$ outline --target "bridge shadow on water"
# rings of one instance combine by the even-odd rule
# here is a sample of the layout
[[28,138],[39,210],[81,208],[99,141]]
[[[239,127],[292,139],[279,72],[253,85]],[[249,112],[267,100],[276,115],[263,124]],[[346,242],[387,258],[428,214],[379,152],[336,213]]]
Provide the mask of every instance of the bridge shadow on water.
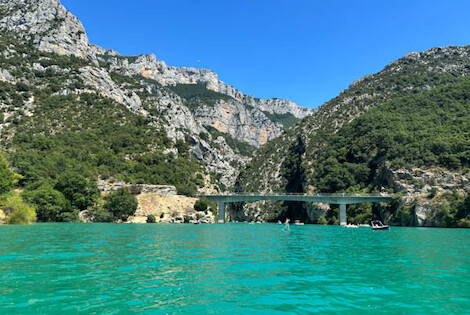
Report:
[[293,222],[296,220],[307,223],[312,223],[307,211],[307,205],[305,202],[293,201],[286,201],[281,204],[284,209],[278,217],[279,218],[274,218],[273,222],[277,222],[278,219],[284,222],[287,217]]

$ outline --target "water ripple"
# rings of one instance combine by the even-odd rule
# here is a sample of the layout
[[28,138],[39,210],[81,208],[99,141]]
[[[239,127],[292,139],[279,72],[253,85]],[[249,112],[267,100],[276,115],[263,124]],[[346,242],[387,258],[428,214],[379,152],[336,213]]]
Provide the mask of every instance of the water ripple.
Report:
[[355,229],[327,226],[294,226],[288,234],[273,224],[257,225],[239,224],[213,225],[44,224],[37,224],[32,226],[0,226],[0,310],[2,314],[29,314],[67,312],[110,314],[137,312],[153,314],[199,313],[220,314],[264,313],[271,314],[295,314],[336,312],[370,313],[381,312],[425,314],[431,312],[466,313],[470,306],[470,299],[467,293],[470,286],[470,230],[393,228],[388,232],[376,232],[365,228]]

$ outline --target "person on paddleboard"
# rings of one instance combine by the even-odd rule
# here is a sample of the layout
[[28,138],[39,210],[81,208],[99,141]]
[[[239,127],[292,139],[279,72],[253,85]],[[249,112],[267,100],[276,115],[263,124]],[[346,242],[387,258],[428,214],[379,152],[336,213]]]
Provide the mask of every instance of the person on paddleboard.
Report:
[[285,223],[285,228],[283,229],[288,230],[290,230],[290,226],[289,225],[290,219],[288,218],[286,218]]

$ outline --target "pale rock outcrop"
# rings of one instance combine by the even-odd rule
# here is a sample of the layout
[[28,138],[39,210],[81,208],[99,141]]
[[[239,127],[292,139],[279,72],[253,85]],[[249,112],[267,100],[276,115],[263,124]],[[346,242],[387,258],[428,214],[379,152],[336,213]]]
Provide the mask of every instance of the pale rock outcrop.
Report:
[[96,56],[97,55],[104,55],[115,56],[119,56],[119,54],[117,51],[110,49],[106,49],[94,44],[89,44],[89,48],[92,54]]
[[136,196],[139,204],[135,214],[128,219],[128,223],[146,223],[147,219],[147,216],[152,215],[155,217],[157,223],[192,223],[197,221],[201,223],[213,223],[215,222],[213,214],[209,211],[205,212],[198,212],[194,210],[194,205],[197,199],[184,196],[175,196],[152,194],[141,194]]
[[291,114],[298,119],[302,119],[316,112],[316,110],[298,106],[297,104],[291,101],[287,100],[277,99],[279,98],[263,99],[255,98],[249,95],[245,95],[243,102],[246,105],[251,106],[260,110],[264,112],[268,112],[272,114]]
[[442,222],[437,222],[431,218],[435,218],[435,211],[440,208],[442,203],[446,201],[438,197],[447,194],[452,194],[456,193],[466,195],[470,194],[470,174],[465,174],[454,172],[438,167],[432,168],[421,168],[399,169],[391,172],[392,183],[396,190],[403,194],[403,205],[413,209],[416,217],[416,224],[420,226],[439,226]]
[[154,54],[136,56],[132,57],[128,57],[116,55],[114,51],[102,50],[99,58],[109,63],[111,71],[117,71],[130,76],[138,74],[148,79],[152,79],[165,86],[180,84],[203,84],[209,89],[218,92],[218,77],[216,73],[207,69],[201,69],[186,67],[175,67],[169,66],[163,61],[158,60]]
[[98,189],[103,193],[108,193],[117,190],[121,188],[125,188],[129,190],[132,194],[136,195],[141,194],[148,194],[171,195],[177,195],[177,191],[175,186],[169,185],[159,185],[139,184],[135,184],[127,183],[122,181],[106,180],[99,178],[97,184]]
[[230,134],[234,138],[247,143],[253,146],[258,147],[275,138],[281,134],[283,130],[281,125],[273,122],[267,118],[265,114],[259,110],[246,108],[243,104],[234,100],[230,101],[220,100],[214,106],[204,105],[197,108],[193,113],[202,124],[211,126],[222,132]]
[[183,130],[187,130],[196,135],[206,130],[195,118],[189,109],[189,108],[183,105],[183,101],[176,95],[160,89],[154,89],[154,95],[147,99],[148,106],[157,110],[162,113],[162,117],[167,123],[166,127],[169,137],[173,139],[184,139],[185,133]]
[[10,74],[8,70],[4,69],[0,69],[0,81],[8,82],[12,82],[14,81],[14,77]]
[[397,191],[404,193],[405,195],[424,194],[428,194],[434,191],[439,193],[456,191],[459,192],[465,192],[470,190],[470,179],[469,175],[452,172],[443,168],[436,167],[434,168],[422,168],[400,169],[393,171],[394,183]]
[[115,51],[101,50],[98,59],[107,64],[110,70],[129,76],[140,75],[146,78],[154,80],[164,86],[173,86],[179,84],[198,84],[203,85],[208,89],[231,97],[233,101],[220,100],[215,106],[207,105],[197,109],[195,113],[196,119],[204,125],[210,125],[222,132],[228,133],[233,137],[257,147],[278,136],[282,133],[283,129],[282,125],[273,122],[263,113],[267,112],[274,115],[278,114],[291,114],[296,118],[301,119],[314,113],[315,110],[301,107],[291,101],[278,99],[259,99],[243,93],[219,80],[217,74],[210,70],[205,69],[170,67],[163,61],[158,60],[154,54],[129,57],[117,55]]
[[21,32],[32,39],[34,45],[41,50],[66,55],[73,55],[84,59],[95,60],[95,57],[90,50],[85,30],[81,22],[61,5],[59,0],[0,0],[0,28]]
[[115,82],[111,78],[108,72],[103,69],[88,66],[86,67],[80,68],[80,74],[85,84],[88,84],[92,86],[99,92],[104,96],[108,97],[114,100],[119,103],[123,104],[133,112],[138,112],[144,115],[147,115],[147,113],[142,107],[142,102],[138,95],[133,92],[127,92],[119,88]]
[[193,146],[191,151],[194,156],[198,159],[206,162],[206,168],[209,173],[218,174],[220,175],[219,182],[228,187],[232,187],[239,172],[240,167],[244,166],[249,160],[249,158],[238,155],[233,152],[232,148],[228,145],[223,137],[218,137],[217,139],[213,139],[213,143],[217,144],[217,148],[212,146],[204,140],[200,140]]

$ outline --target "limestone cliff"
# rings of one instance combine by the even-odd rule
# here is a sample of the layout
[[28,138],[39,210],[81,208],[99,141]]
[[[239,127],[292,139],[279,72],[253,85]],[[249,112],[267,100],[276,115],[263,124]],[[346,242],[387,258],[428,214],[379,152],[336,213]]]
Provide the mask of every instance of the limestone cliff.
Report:
[[268,116],[284,115],[288,114],[297,119],[301,119],[316,112],[307,108],[301,107],[290,101],[278,99],[259,99],[243,93],[219,80],[217,74],[210,70],[182,67],[170,67],[163,61],[158,60],[154,54],[129,57],[120,55],[112,50],[104,50],[94,45],[94,49],[102,66],[106,67],[111,72],[116,72],[128,76],[139,76],[156,81],[162,86],[193,85],[200,85],[207,89],[230,97],[231,98],[220,99],[215,106],[202,103],[193,113],[196,119],[204,125],[209,125],[238,139],[256,147],[260,146],[282,134],[285,127]]
[[[396,222],[405,225],[428,226],[447,226],[445,220],[447,217],[443,216],[442,209],[449,206],[456,207],[452,202],[453,198],[464,199],[470,195],[470,173],[453,172],[441,167],[423,168],[398,169],[390,172],[390,179],[397,192],[403,196],[401,208],[398,211],[410,211],[409,221],[401,222]],[[387,219],[398,221],[396,217],[401,213],[386,213]]]
[[139,204],[135,214],[128,219],[128,223],[146,223],[148,215],[152,215],[156,218],[156,223],[193,223],[197,222],[204,223],[215,223],[214,216],[210,211],[204,212],[199,212],[194,210],[194,204],[197,199],[183,196],[176,196],[152,194],[140,194],[136,196]]
[[[313,111],[298,106],[292,102],[277,99],[263,100],[246,95],[219,80],[217,74],[210,70],[169,66],[163,61],[156,59],[155,55],[145,55],[129,57],[123,56],[115,51],[89,44],[84,27],[76,17],[62,6],[59,0],[0,0],[0,28],[3,34],[9,34],[25,43],[31,43],[39,50],[55,54],[78,57],[85,62],[72,62],[79,67],[71,69],[65,59],[63,65],[54,65],[44,61],[52,58],[47,57],[29,64],[27,58],[20,64],[0,68],[0,79],[6,82],[13,83],[21,82],[25,84],[40,87],[44,85],[40,79],[55,74],[60,75],[62,88],[53,83],[56,95],[67,95],[87,93],[97,93],[124,105],[131,112],[142,116],[152,125],[156,127],[162,125],[170,139],[174,141],[181,140],[187,142],[193,155],[205,165],[207,172],[215,176],[222,187],[233,185],[240,166],[244,165],[249,158],[249,150],[241,149],[241,143],[247,146],[258,147],[283,133],[285,128],[277,119],[278,114],[289,118],[289,124],[308,115]],[[170,88],[185,84],[202,86],[205,90],[216,93],[213,102],[203,98],[188,100],[184,95],[180,95]],[[4,114],[0,123],[0,131],[12,125],[3,122],[12,117],[34,115],[35,102],[33,98]],[[18,56],[19,52],[11,47],[2,52],[8,63]],[[31,74],[27,76],[17,69],[21,67]],[[9,128],[8,137],[13,137],[13,131]],[[208,127],[217,129],[217,133],[211,132]],[[198,103],[198,107],[191,107],[190,104]],[[176,154],[170,148],[167,153]]]
[[59,0],[0,0],[0,28],[17,31],[24,36],[32,40],[33,44],[41,50],[61,54],[70,55],[93,60],[95,58],[90,49],[84,27],[78,19],[61,5]]

